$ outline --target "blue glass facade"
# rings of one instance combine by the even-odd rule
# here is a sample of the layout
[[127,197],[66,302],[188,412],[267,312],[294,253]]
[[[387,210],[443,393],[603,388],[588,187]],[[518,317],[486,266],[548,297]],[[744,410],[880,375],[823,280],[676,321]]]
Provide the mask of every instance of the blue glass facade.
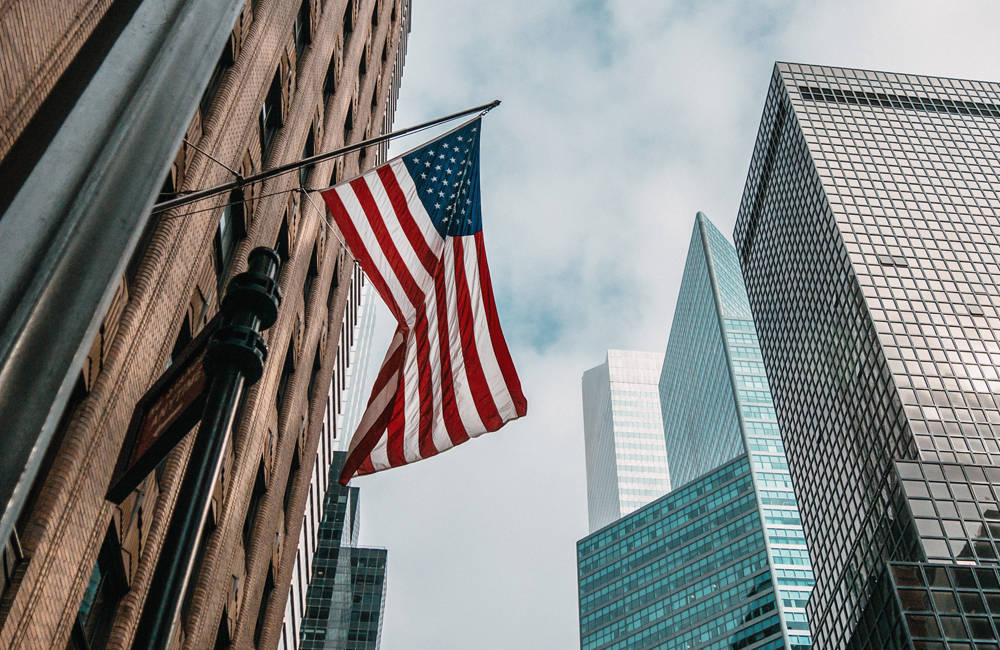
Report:
[[335,452],[330,470],[330,482],[325,495],[322,521],[319,525],[317,546],[312,561],[312,575],[309,581],[303,610],[299,616],[301,633],[297,648],[301,650],[378,650],[380,643],[385,601],[385,577],[387,553],[385,549],[358,548],[358,488],[341,486],[337,481],[346,457],[346,452]]
[[706,475],[578,542],[581,650],[621,650],[636,648],[691,648],[720,650],[724,648],[785,648],[774,580],[768,565],[765,529],[757,502],[748,458],[743,455]]
[[578,542],[581,650],[621,650],[637,648],[807,649],[811,644],[805,610],[814,580],[769,387],[735,249],[700,212],[696,220],[659,386],[671,483],[682,487]]

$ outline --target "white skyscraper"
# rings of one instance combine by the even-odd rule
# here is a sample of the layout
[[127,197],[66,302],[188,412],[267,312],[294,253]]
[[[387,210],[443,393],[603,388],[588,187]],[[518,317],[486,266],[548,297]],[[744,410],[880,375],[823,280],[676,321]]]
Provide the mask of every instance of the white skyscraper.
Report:
[[582,379],[584,424],[587,471],[589,527],[592,533],[670,491],[670,485],[658,389],[658,384],[664,357],[663,353],[608,350],[606,362],[585,372]]

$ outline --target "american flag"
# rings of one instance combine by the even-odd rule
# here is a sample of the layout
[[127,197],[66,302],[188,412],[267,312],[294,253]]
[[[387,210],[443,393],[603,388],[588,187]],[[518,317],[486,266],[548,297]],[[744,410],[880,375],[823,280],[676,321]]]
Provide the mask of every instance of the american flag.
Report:
[[526,414],[526,401],[499,324],[484,247],[480,201],[479,154],[481,118],[477,118],[425,145],[322,194],[346,243],[399,324],[376,380],[368,406],[353,437],[340,481],[343,485],[353,476],[368,474],[424,459],[499,427]]

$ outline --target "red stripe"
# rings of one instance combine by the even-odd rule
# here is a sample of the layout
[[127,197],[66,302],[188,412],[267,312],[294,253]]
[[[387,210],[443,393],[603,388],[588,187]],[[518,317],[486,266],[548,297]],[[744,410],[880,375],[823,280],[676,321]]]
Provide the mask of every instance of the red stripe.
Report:
[[378,270],[335,188],[321,194],[326,202],[335,221],[345,238],[347,245],[351,252],[359,261],[363,270],[369,278],[393,315],[400,324],[404,322],[401,310],[386,282]]
[[435,276],[438,322],[438,329],[441,369],[442,401],[442,411],[447,432],[453,444],[457,445],[467,441],[469,437],[458,409],[453,376],[449,332],[447,298],[445,279],[445,265],[441,264]]
[[[359,178],[350,183],[366,215],[382,251],[416,312],[414,331],[418,370],[417,385],[419,398],[418,445],[421,450],[428,446],[432,446],[433,400],[429,354],[428,327],[426,316],[426,296],[414,279],[394,244],[365,178]],[[390,443],[397,443],[393,440],[390,434]],[[404,458],[399,464],[405,464]]]
[[[370,466],[370,454],[389,425],[399,393],[398,386],[396,391],[370,428],[363,433],[359,443],[349,453],[339,479],[340,485],[345,485],[367,460]],[[402,374],[402,365],[405,359],[405,345],[400,345],[394,353],[386,359],[380,372],[380,377],[384,374],[391,378],[395,372],[401,380]]]
[[369,404],[381,393],[391,377],[395,367],[392,363],[395,358],[398,364],[396,357],[401,356],[405,353],[405,329],[400,325],[392,341],[395,342],[398,336],[401,342],[394,348],[390,346],[390,352],[387,357],[375,380],[370,399]]
[[486,313],[493,349],[515,408],[518,417],[523,417],[526,413],[527,404],[502,331],[496,306],[486,256],[483,235],[481,229],[475,236],[482,298]]
[[370,456],[365,459],[365,461],[359,467],[357,471],[357,476],[366,475],[374,473],[375,471],[372,461]]
[[405,382],[406,376],[405,369],[400,370],[400,380],[397,390],[397,394],[392,415],[387,428],[387,458],[390,466],[395,467],[407,464],[404,451],[405,425],[405,408],[406,404],[405,397]]
[[479,358],[475,337],[475,316],[472,310],[468,281],[465,272],[462,238],[456,237],[452,239],[455,262],[455,273],[458,316],[466,374],[468,378],[474,402],[487,431],[497,431],[503,423],[496,407]]
[[416,255],[429,275],[433,276],[440,265],[440,259],[431,249],[409,210],[406,198],[390,165],[386,165],[378,169],[379,176],[401,226]]

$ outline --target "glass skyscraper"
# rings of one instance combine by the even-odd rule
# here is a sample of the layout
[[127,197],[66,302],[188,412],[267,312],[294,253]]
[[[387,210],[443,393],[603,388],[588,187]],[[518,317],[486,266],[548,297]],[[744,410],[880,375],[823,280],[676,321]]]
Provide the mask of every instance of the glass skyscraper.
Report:
[[[327,398],[322,431],[315,461],[310,468],[312,475],[286,605],[279,650],[338,649],[377,649],[381,627],[381,614],[372,618],[369,594],[364,618],[376,621],[373,630],[350,632],[352,616],[357,615],[359,625],[363,610],[354,613],[352,564],[369,555],[356,555],[367,549],[358,549],[358,489],[339,486],[338,479],[349,440],[364,408],[364,388],[375,316],[374,292],[360,268],[355,265],[341,329],[335,368]],[[374,550],[375,555],[381,554],[381,566],[376,568],[384,575],[386,550]],[[383,590],[384,581],[380,578],[378,585]],[[351,263],[348,257],[338,263]]]
[[341,486],[337,481],[346,457],[346,452],[336,452],[330,468],[330,484],[325,495],[323,517],[318,530],[318,540],[301,623],[300,650],[377,650],[379,646],[385,600],[386,549],[358,548],[358,488]]
[[808,611],[817,648],[997,649],[1000,597],[996,571],[1000,524],[996,487],[1000,487],[1000,356],[998,315],[1000,268],[1000,84],[794,64],[776,64],[734,234],[793,475],[817,581]]
[[585,372],[582,381],[585,445],[587,468],[589,531],[595,531],[670,491],[666,454],[662,433],[662,423],[656,386],[664,356],[658,353],[608,350],[605,363]]
[[811,644],[805,608],[814,581],[767,380],[735,250],[701,212],[696,219],[659,385],[671,484],[679,486],[676,490],[578,542],[581,650],[619,650],[643,648],[806,650]]

